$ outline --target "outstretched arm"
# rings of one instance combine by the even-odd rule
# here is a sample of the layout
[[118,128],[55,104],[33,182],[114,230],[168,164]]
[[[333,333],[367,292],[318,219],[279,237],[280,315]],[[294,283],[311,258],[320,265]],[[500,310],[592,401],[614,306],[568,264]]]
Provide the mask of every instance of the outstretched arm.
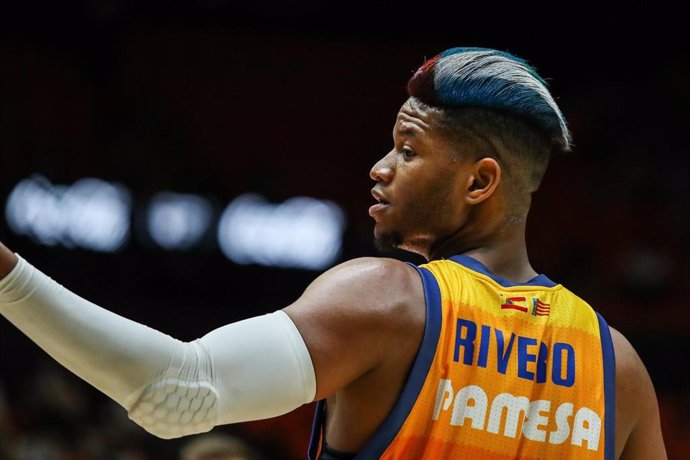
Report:
[[308,402],[326,397],[380,368],[385,361],[386,376],[395,375],[388,367],[405,370],[416,352],[424,325],[424,310],[417,307],[424,302],[421,281],[413,268],[392,259],[358,259],[335,267],[317,278],[298,300],[284,310],[224,326],[193,342],[185,343],[108,311],[73,294],[3,247],[0,251],[0,269],[5,268],[0,284],[0,313],[64,366],[111,397],[128,410],[129,417],[156,436],[170,438],[207,431],[216,425],[278,416]]
[[281,311],[224,326],[193,342],[185,343],[99,307],[68,291],[2,246],[0,253],[0,313],[59,362],[126,408],[131,418],[153,434],[163,438],[171,438],[210,430],[214,425],[278,416],[314,399],[315,378],[308,350],[295,326],[287,315]]

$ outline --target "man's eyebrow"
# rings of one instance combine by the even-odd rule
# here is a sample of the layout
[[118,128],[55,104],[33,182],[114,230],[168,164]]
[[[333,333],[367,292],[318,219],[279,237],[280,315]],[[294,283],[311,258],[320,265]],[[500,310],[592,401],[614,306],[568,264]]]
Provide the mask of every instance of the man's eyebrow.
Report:
[[415,137],[416,133],[414,129],[408,126],[406,127],[398,127],[396,130],[397,134],[403,136],[411,137]]

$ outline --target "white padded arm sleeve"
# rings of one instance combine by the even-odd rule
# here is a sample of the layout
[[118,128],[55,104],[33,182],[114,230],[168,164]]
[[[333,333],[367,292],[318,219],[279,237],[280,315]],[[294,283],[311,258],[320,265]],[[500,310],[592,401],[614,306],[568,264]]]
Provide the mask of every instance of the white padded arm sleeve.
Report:
[[73,294],[21,259],[10,274],[0,281],[0,313],[60,363],[125,407],[131,418],[151,433],[163,438],[170,438],[207,431],[216,425],[271,417],[283,414],[313,400],[316,392],[315,376],[308,350],[295,325],[285,313],[281,311],[224,326],[193,342],[186,343],[110,312]]

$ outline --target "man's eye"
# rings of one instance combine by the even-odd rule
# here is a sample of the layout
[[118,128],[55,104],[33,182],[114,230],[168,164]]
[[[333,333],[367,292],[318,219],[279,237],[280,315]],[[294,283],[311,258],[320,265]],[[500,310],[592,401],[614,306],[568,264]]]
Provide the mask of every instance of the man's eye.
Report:
[[415,152],[408,148],[403,148],[401,152],[402,156],[407,159],[413,157],[415,154]]

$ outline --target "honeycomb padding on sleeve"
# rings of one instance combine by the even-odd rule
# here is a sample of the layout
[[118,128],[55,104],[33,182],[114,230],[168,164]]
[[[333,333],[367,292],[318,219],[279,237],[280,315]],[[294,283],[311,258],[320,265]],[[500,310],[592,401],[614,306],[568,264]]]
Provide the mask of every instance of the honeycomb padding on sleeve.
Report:
[[218,417],[218,406],[219,396],[216,390],[209,382],[193,382],[172,378],[164,378],[148,386],[143,392],[140,398],[129,411],[129,417],[149,432],[161,438],[168,439],[210,431],[216,424]]

